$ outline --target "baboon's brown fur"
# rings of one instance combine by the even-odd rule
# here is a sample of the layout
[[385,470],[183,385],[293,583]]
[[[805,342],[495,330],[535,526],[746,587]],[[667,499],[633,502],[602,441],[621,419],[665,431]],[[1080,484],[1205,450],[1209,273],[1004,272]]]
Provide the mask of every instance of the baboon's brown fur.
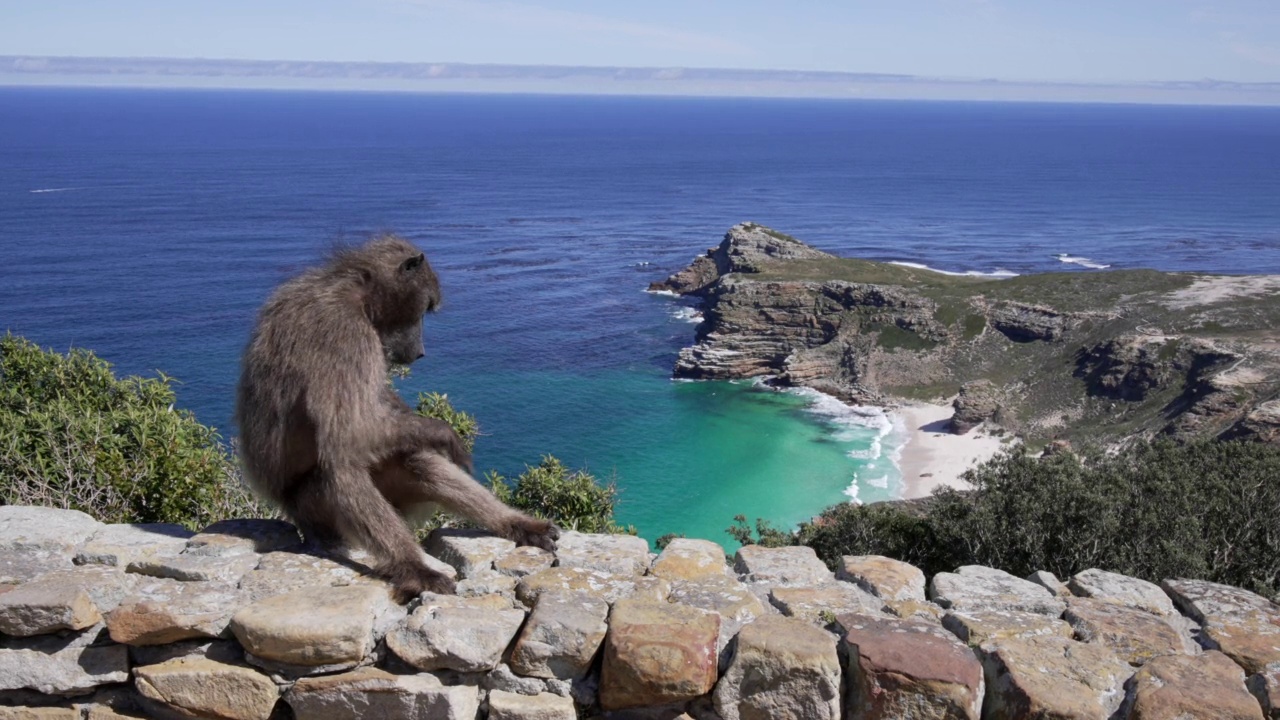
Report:
[[404,239],[386,235],[358,247],[337,252],[327,264],[305,272],[278,287],[262,309],[244,357],[237,401],[240,448],[248,478],[256,490],[278,504],[311,541],[327,546],[347,542],[367,549],[377,560],[375,571],[392,583],[398,600],[403,602],[423,591],[454,592],[453,580],[428,568],[404,518],[434,504],[462,515],[518,543],[552,549],[560,533],[553,524],[527,516],[503,504],[471,477],[471,458],[457,434],[444,421],[419,417],[387,383],[389,362],[409,364],[423,355],[422,317],[440,304],[439,280],[419,249]]

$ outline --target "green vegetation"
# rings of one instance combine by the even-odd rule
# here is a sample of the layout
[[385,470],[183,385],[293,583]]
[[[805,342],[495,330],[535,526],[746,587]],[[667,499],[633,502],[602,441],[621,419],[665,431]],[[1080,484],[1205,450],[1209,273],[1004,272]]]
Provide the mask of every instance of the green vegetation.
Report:
[[115,378],[110,365],[87,350],[72,350],[67,356],[43,348],[9,333],[0,339],[0,503],[44,505],[81,510],[107,523],[177,522],[195,530],[224,517],[270,514],[242,485],[235,467],[216,430],[198,423],[190,412],[174,408],[175,396],[168,376]]
[[453,408],[446,395],[438,393],[419,393],[415,412],[421,416],[439,419],[449,424],[462,440],[464,445],[469,452],[474,449],[475,442],[480,433],[479,423],[473,415]]
[[[782,533],[762,525],[757,532],[766,543],[808,544],[833,567],[843,555],[880,554],[910,562],[931,574],[970,564],[992,566],[1020,576],[1045,569],[1063,578],[1089,568],[1099,568],[1157,582],[1164,578],[1191,577],[1243,587],[1270,597],[1280,589],[1280,448],[1250,443],[1200,442],[1182,445],[1163,441],[1137,443],[1113,455],[1090,450],[1078,456],[1066,452],[1039,459],[1021,449],[999,456],[963,476],[975,488],[967,494],[944,488],[922,504],[836,505],[794,533]],[[740,518],[734,538],[751,540],[744,519]]]
[[548,455],[543,457],[539,465],[527,468],[512,483],[496,473],[490,472],[485,478],[497,497],[512,506],[535,516],[552,520],[563,528],[588,533],[636,533],[635,528],[617,526],[613,516],[618,494],[616,484],[612,482],[602,485],[590,474],[584,471],[569,471],[558,458]]

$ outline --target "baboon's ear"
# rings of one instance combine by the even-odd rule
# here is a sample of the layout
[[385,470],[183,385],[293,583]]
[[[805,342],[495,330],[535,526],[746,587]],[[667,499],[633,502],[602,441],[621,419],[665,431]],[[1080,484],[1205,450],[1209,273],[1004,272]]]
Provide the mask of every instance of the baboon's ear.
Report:
[[422,253],[421,253],[404,261],[401,265],[401,270],[404,272],[409,272],[421,266],[425,261],[425,255]]

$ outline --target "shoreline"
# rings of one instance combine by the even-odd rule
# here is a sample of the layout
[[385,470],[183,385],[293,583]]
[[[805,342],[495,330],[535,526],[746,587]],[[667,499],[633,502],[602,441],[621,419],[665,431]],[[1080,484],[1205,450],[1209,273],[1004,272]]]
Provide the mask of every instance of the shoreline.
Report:
[[959,477],[963,472],[991,458],[1008,445],[1003,438],[989,434],[985,423],[964,435],[952,435],[947,428],[953,411],[949,405],[919,403],[900,407],[889,411],[896,423],[900,421],[904,438],[895,456],[902,480],[902,500],[929,497],[935,488],[945,485],[962,490],[970,487]]

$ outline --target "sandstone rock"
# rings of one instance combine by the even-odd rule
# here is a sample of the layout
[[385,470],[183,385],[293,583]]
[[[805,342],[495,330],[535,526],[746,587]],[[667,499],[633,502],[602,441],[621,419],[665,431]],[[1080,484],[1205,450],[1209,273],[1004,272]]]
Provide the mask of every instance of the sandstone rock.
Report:
[[1249,676],[1246,682],[1249,691],[1256,698],[1262,709],[1264,716],[1270,720],[1280,720],[1280,667]]
[[1022,638],[1048,636],[1071,638],[1073,634],[1072,627],[1063,620],[1038,613],[1015,611],[987,610],[963,613],[947,612],[942,619],[942,625],[956,635],[962,642],[975,647],[991,641],[1009,638]]
[[1142,580],[1096,569],[1090,569],[1078,573],[1069,580],[1068,586],[1075,595],[1102,600],[1128,607],[1136,608],[1156,615],[1171,616],[1178,614],[1169,597],[1155,584]]
[[258,658],[297,666],[335,668],[356,665],[372,651],[374,643],[374,618],[379,604],[388,602],[385,592],[369,586],[310,588],[256,602],[236,612],[229,626],[247,652]]
[[243,594],[233,586],[224,583],[184,582],[167,579],[145,579],[138,582],[132,591],[106,619],[111,638],[116,642],[133,645],[158,645],[194,638],[215,638],[224,636],[232,616],[239,608],[243,600]]
[[0,547],[0,586],[15,586],[30,581],[50,571],[73,568],[72,553],[57,550],[7,549]]
[[0,720],[80,720],[81,716],[79,709],[67,707],[6,707],[0,706]]
[[672,581],[686,581],[729,580],[736,579],[734,574],[727,565],[723,548],[713,541],[682,538],[675,538],[667,545],[656,559],[649,570],[649,574]]
[[697,294],[705,290],[724,273],[759,273],[770,261],[792,259],[831,259],[833,256],[808,246],[797,240],[754,223],[741,223],[731,228],[717,247],[708,249],[705,255],[695,258],[690,267],[673,275],[664,282],[651,284],[650,290],[657,291],[665,290],[683,294]]
[[826,625],[834,621],[835,616],[848,613],[858,613],[883,617],[883,601],[851,584],[833,582],[828,584],[815,587],[781,587],[772,589],[769,596],[771,603],[785,615],[820,625]]
[[1126,683],[1127,692],[1125,717],[1135,720],[1177,720],[1197,718],[1212,718],[1216,720],[1263,720],[1264,716],[1258,702],[1245,688],[1243,672],[1230,659],[1218,652],[1210,651],[1200,656],[1171,655],[1154,658]]
[[745,583],[765,583],[777,586],[815,586],[829,583],[834,580],[834,575],[817,557],[813,549],[806,546],[795,546],[772,548],[751,545],[740,547],[735,556],[734,569]]
[[284,698],[299,720],[364,720],[371,718],[427,718],[434,720],[475,720],[479,712],[479,699],[475,687],[459,686],[447,687],[433,675],[395,675],[376,668],[361,668],[344,674],[302,678],[291,688]]
[[523,609],[515,606],[511,598],[501,594],[452,595],[424,592],[419,598],[418,608],[468,608],[494,610],[500,610]]
[[641,538],[625,534],[587,534],[564,530],[556,545],[557,566],[567,568],[578,568],[619,575],[644,575],[650,563],[648,542]]
[[718,614],[685,606],[626,599],[615,603],[610,619],[605,645],[599,700],[604,710],[615,710],[684,701],[708,693],[716,683],[718,665],[716,648],[720,619]]
[[126,647],[118,645],[101,645],[103,633],[100,625],[84,631],[63,636],[39,636],[31,638],[0,638],[0,691],[27,689],[50,695],[76,695],[86,693],[101,685],[124,682],[128,679],[128,659]]
[[902,601],[890,600],[885,602],[884,611],[892,616],[905,619],[914,619],[940,624],[946,611],[937,604],[927,601],[906,600]]
[[244,657],[243,649],[234,640],[187,640],[164,645],[142,646],[144,645],[129,646],[129,656],[133,666],[156,665],[182,659],[205,659],[223,663],[234,664],[240,663]]
[[1280,607],[1260,596],[1242,589],[1198,580],[1164,580],[1161,585],[1182,611],[1201,624],[1201,641],[1207,648],[1220,650],[1251,674],[1265,671],[1269,666],[1280,665]]
[[885,600],[902,601],[925,601],[925,578],[923,572],[910,564],[882,556],[844,556],[836,575],[837,579],[852,583],[869,593]]
[[1141,665],[1155,657],[1170,654],[1190,654],[1197,650],[1189,636],[1181,633],[1159,616],[1138,608],[1115,604],[1110,601],[1091,598],[1072,598],[1063,618],[1074,628],[1076,637],[1082,642],[1103,644],[1132,665]]
[[489,695],[489,720],[576,720],[577,716],[573,701],[568,698],[546,693],[533,696],[519,695],[498,690],[492,690]]
[[103,526],[88,539],[75,555],[75,563],[80,564],[98,564],[123,568],[133,561],[153,556],[176,555],[185,548],[187,541],[193,534],[181,526],[174,524],[110,524]]
[[512,649],[510,663],[512,669],[523,675],[545,678],[576,679],[586,676],[608,629],[606,620],[610,607],[603,601],[590,598],[566,598],[554,595],[545,595],[539,598]]
[[550,683],[565,683],[564,692],[554,693],[564,697],[570,696],[571,681],[520,676],[515,673],[510,666],[504,663],[499,663],[494,669],[485,674],[481,683],[481,687],[487,690],[495,690],[522,695],[533,696],[546,692],[554,692],[551,688]]
[[978,566],[963,566],[954,573],[939,573],[931,580],[930,591],[931,598],[944,608],[962,612],[994,610],[1036,612],[1056,617],[1061,615],[1065,608],[1065,602],[1042,587],[999,570]]
[[284,520],[256,519],[232,519],[213,523],[189,539],[184,553],[190,555],[223,556],[245,555],[297,550],[302,547],[302,539],[296,527]]
[[495,668],[524,620],[524,612],[517,610],[487,610],[471,608],[420,608],[387,635],[387,646],[399,657],[412,666],[422,670],[452,670],[462,672],[484,672]]
[[518,579],[552,566],[555,560],[555,556],[545,550],[532,546],[525,546],[516,548],[494,561],[494,568],[498,573],[511,576]]
[[717,648],[723,662],[728,662],[726,650],[729,643],[743,625],[759,617],[776,611],[743,584],[736,580],[723,580],[697,582],[681,581],[673,583],[669,597],[671,602],[714,612],[720,615],[721,619]]
[[953,402],[954,413],[950,423],[950,429],[953,434],[963,435],[984,422],[993,418],[1000,409],[999,394],[994,384],[987,380],[975,380],[962,385],[957,396]]
[[275,685],[268,677],[249,668],[202,659],[185,659],[136,668],[134,672],[136,687],[142,696],[161,705],[165,709],[185,717],[236,720],[268,720],[280,694]]
[[515,589],[518,583],[517,578],[506,575],[501,575],[491,570],[483,574],[457,581],[455,590],[458,595],[467,597],[497,595],[506,596],[515,599]]
[[766,718],[773,720],[839,720],[841,716],[841,669],[834,636],[804,621],[776,616],[765,616],[745,626],[738,635],[736,652],[731,663],[715,689],[715,708],[723,720]]
[[987,688],[985,718],[989,720],[1011,720],[1019,718],[1078,718],[1082,720],[1104,720],[1118,709],[1123,698],[1123,685],[1133,672],[1130,666],[1103,645],[1080,643],[1057,636],[999,640],[981,647]]
[[620,598],[632,598],[665,601],[670,591],[670,583],[662,578],[612,574],[581,568],[552,567],[526,576],[519,581],[516,591],[517,597],[527,605],[533,605],[541,594],[548,592],[559,593],[584,594],[612,604]]
[[316,555],[285,552],[272,552],[260,556],[257,568],[245,574],[239,584],[249,601],[253,602],[311,587],[336,587],[362,584],[379,586],[380,581],[362,575],[351,563],[341,562],[333,558]]
[[1052,573],[1047,571],[1035,571],[1025,579],[1048,590],[1054,595],[1058,597],[1065,598],[1073,596],[1071,590]]
[[256,568],[259,562],[258,556],[253,554],[231,555],[227,556],[180,554],[171,556],[152,556],[132,561],[128,565],[128,572],[154,577],[165,578],[183,581],[213,581],[238,584],[245,574]]
[[423,546],[428,553],[455,568],[461,578],[470,578],[485,572],[493,572],[495,561],[514,550],[517,545],[510,540],[496,536],[485,530],[442,528],[431,531]]
[[0,596],[0,633],[15,636],[27,636],[47,634],[63,630],[82,630],[97,624],[103,619],[100,612],[83,586],[73,581],[59,579],[47,574]]
[[984,693],[983,668],[969,648],[936,626],[916,621],[845,614],[839,621],[846,633],[844,641],[848,649],[847,700],[848,717],[857,720],[886,720],[901,718],[977,720],[982,709]]
[[0,505],[0,555],[14,551],[44,551],[72,555],[78,546],[102,528],[103,524],[82,512],[45,507]]

